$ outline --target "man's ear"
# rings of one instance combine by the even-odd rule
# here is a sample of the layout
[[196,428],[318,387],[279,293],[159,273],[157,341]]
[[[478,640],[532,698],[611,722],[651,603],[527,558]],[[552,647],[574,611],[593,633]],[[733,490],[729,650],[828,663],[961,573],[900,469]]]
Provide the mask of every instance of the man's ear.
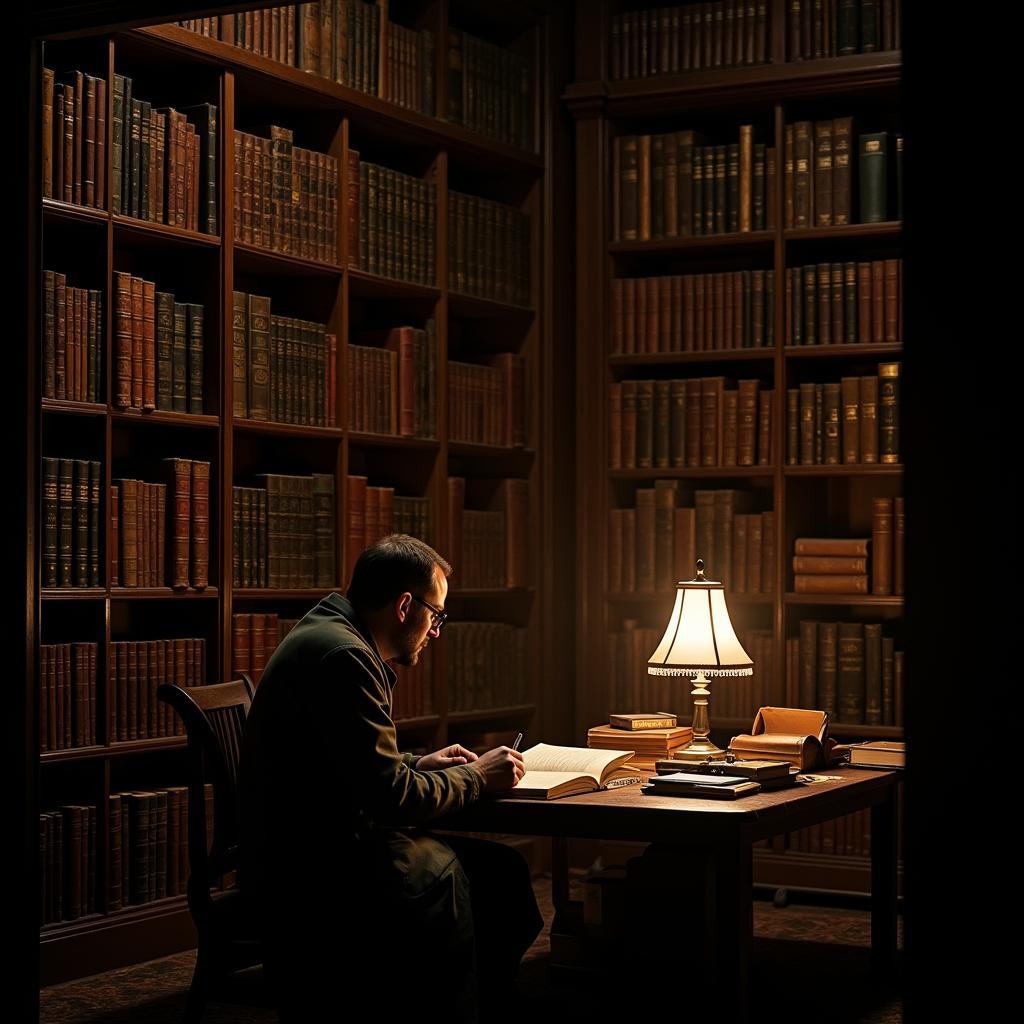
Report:
[[396,616],[399,622],[404,623],[411,610],[412,600],[412,596],[410,592],[405,592],[396,600],[395,607]]

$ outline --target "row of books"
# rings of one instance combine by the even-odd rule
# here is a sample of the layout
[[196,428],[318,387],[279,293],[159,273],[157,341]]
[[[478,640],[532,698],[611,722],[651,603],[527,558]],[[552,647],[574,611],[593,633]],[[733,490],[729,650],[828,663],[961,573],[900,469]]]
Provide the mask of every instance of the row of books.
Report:
[[865,809],[854,813],[828,820],[785,835],[775,836],[771,843],[772,852],[784,853],[788,851],[821,855],[869,858],[871,853],[871,809]]
[[774,229],[776,169],[775,149],[754,141],[754,125],[738,125],[739,142],[713,144],[700,133],[688,129],[653,135],[626,135],[614,139],[613,239],[617,241],[650,240]]
[[[680,677],[654,676],[647,674],[647,662],[662,638],[664,626],[654,628],[642,627],[636,619],[624,619],[621,631],[609,633],[610,695],[615,707],[656,708],[665,709],[677,715],[682,723],[688,723],[693,713],[692,680]],[[783,678],[775,671],[772,632],[768,630],[737,630],[738,638],[754,663],[752,676],[711,679],[711,720],[726,718],[752,719],[760,706],[784,706]]]
[[348,512],[346,543],[346,565],[350,573],[363,550],[380,539],[394,533],[407,534],[428,542],[430,538],[429,515],[429,500],[424,497],[409,497],[396,494],[394,487],[380,486],[369,486],[367,476],[350,475],[347,482],[348,486],[347,506]]
[[636,489],[635,508],[611,509],[608,551],[608,588],[612,593],[669,591],[677,581],[694,578],[697,557],[704,561],[707,578],[721,581],[731,593],[771,593],[774,589],[775,527],[774,512],[748,512],[757,499],[753,493],[726,488],[694,491],[692,507],[682,507],[681,480],[656,480],[653,487]]
[[436,381],[437,340],[435,320],[430,318],[423,329],[407,326],[358,333],[357,339],[367,344],[350,344],[348,386],[350,428],[355,431],[391,434],[407,437],[434,438],[437,434]]
[[238,613],[232,615],[232,678],[237,678],[239,673],[246,673],[254,685],[258,685],[270,657],[281,641],[299,620],[295,619],[281,619],[277,613]]
[[375,96],[379,94],[379,68],[381,8],[372,3],[361,0],[321,0],[299,5],[296,20],[296,65],[303,70]]
[[[189,791],[187,786],[171,786],[147,791],[131,791],[111,794],[108,803],[108,907],[110,911],[185,894],[189,875]],[[214,799],[212,784],[204,785],[205,829],[209,847],[212,843]]]
[[169,457],[161,461],[167,482],[155,483],[132,479],[117,479],[112,483],[110,493],[111,544],[111,587],[170,587],[176,590],[204,589],[209,583],[210,507],[210,462]]
[[435,84],[435,33],[427,28],[411,29],[390,20],[386,22],[384,98],[406,109],[417,111],[432,117],[436,115]]
[[787,670],[793,692],[799,695],[799,707],[816,708],[828,712],[831,721],[844,724],[901,726],[903,722],[904,672],[904,652],[896,650],[894,638],[883,636],[883,623],[855,623],[800,620],[798,636],[788,637],[786,643]]
[[234,238],[236,242],[307,260],[336,265],[339,261],[338,160],[333,156],[295,146],[292,129],[271,125],[262,129],[262,136],[235,130],[233,135],[234,155]]
[[112,642],[110,660],[110,703],[108,708],[109,736],[111,742],[123,742],[185,735],[184,724],[178,715],[157,696],[158,687],[165,684],[191,688],[206,684],[206,640],[202,638],[176,638],[172,639]]
[[133,95],[132,78],[114,74],[112,141],[112,204],[114,213],[212,235],[217,233],[217,107],[209,103],[203,103],[178,110],[172,107],[158,109]]
[[762,388],[759,380],[739,380],[737,388],[726,387],[731,382],[722,376],[679,380],[629,380],[611,385],[609,404],[609,440],[612,469],[750,466],[771,464],[773,390]]
[[78,804],[67,804],[58,808],[40,813],[38,840],[40,886],[40,922],[45,925],[65,920],[72,921],[97,912],[97,807]]
[[828,227],[902,219],[902,136],[885,132],[862,133],[856,136],[858,209],[854,212],[853,156],[854,126],[852,116],[819,121],[800,121],[784,126],[784,227],[789,228]]
[[[904,550],[905,540],[903,498],[874,498],[872,505],[872,537],[868,538],[797,538],[794,543],[794,589],[796,593],[865,594],[871,593],[878,596],[901,595],[904,591]],[[871,560],[869,577],[869,556]]]
[[791,0],[787,7],[788,60],[795,61],[901,49],[902,0],[818,0],[812,3],[808,0]]
[[528,631],[505,623],[489,622],[459,622],[449,624],[444,631],[448,669],[448,695],[450,711],[464,711],[521,705],[527,701],[529,680],[528,657]]
[[863,344],[903,343],[902,259],[894,258],[867,262],[821,263],[786,269],[785,288],[785,336],[791,345]]
[[178,21],[178,25],[207,37],[220,40],[285,64],[296,66],[296,16],[299,8],[293,4],[231,14]]
[[612,283],[612,354],[658,353],[712,351],[774,346],[775,272],[771,270],[744,270],[729,272],[636,278],[615,278]]
[[719,0],[719,2],[682,5],[622,13],[611,17],[610,75],[612,80],[646,77],[707,69],[738,67],[767,63],[769,59],[767,0]]
[[42,93],[41,158],[42,192],[44,198],[101,209],[106,209],[106,139],[107,81],[76,70],[68,74],[66,82],[57,82],[54,70],[43,67],[42,72]]
[[448,209],[448,250],[449,286],[453,291],[525,307],[530,305],[530,263],[531,241],[529,216],[509,205],[450,190]]
[[101,290],[69,286],[65,274],[45,270],[43,274],[44,310],[43,335],[42,393],[44,397],[61,400],[95,403],[101,401],[103,370],[103,295]]
[[265,487],[232,487],[233,582],[236,587],[283,589],[331,587],[338,583],[335,550],[335,480],[332,474],[314,474],[307,476],[261,474]]
[[449,27],[447,35],[448,58],[447,67],[447,120],[501,142],[522,148],[533,148],[532,109],[534,101],[534,85],[530,60],[511,51],[484,41],[464,31]]
[[44,457],[42,479],[42,584],[44,588],[100,587],[100,463],[96,461]]
[[[522,479],[504,479],[497,482],[487,502],[488,509],[467,507],[467,480],[462,477],[450,477],[448,481],[449,559],[456,571],[454,585],[459,589],[482,589],[523,587],[528,585],[528,553],[527,549],[528,505],[527,482]],[[470,487],[476,505],[475,487]]]
[[114,404],[117,409],[158,410],[199,414],[203,413],[205,308],[200,304],[177,302],[174,293],[157,291],[155,283],[123,272],[115,272],[115,385]]
[[41,753],[96,744],[97,671],[96,667],[97,643],[40,644],[39,681],[39,733]]
[[318,426],[336,426],[337,337],[323,324],[293,317],[272,314],[272,298],[235,291],[233,295],[232,344],[233,416],[240,418]]
[[366,272],[432,286],[436,284],[435,236],[436,232],[436,184],[432,175],[425,179],[361,160],[358,152],[350,150],[348,164],[349,182],[348,207],[350,242],[354,228],[358,230],[358,267]]
[[841,381],[821,384],[805,383],[787,390],[787,433],[786,460],[788,465],[897,464],[900,460],[900,363],[879,363],[879,375],[843,377]]
[[449,440],[492,445],[522,447],[526,440],[525,379],[525,360],[521,355],[503,353],[489,358],[486,365],[450,361],[448,365],[449,383]]

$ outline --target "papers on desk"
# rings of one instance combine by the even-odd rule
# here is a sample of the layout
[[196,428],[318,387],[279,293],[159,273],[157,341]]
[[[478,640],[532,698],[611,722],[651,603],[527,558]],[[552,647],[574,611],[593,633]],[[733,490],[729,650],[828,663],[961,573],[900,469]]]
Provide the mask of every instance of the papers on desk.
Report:
[[759,783],[743,777],[724,775],[708,775],[686,772],[676,772],[669,774],[653,776],[647,785],[642,787],[642,792],[653,795],[694,796],[705,798],[734,799],[747,794],[759,792],[762,788]]

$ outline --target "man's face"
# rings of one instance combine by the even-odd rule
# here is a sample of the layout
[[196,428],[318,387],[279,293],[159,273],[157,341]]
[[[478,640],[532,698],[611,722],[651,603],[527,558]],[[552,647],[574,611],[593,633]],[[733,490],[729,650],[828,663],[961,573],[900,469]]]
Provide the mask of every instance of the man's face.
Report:
[[[434,617],[429,609],[418,601],[412,600],[398,640],[399,653],[393,660],[398,664],[408,668],[418,664],[419,655],[426,647],[430,640],[438,636],[439,631],[431,625]],[[433,582],[429,591],[415,595],[434,608],[443,611],[448,589],[447,580],[440,568],[435,565],[433,575]]]

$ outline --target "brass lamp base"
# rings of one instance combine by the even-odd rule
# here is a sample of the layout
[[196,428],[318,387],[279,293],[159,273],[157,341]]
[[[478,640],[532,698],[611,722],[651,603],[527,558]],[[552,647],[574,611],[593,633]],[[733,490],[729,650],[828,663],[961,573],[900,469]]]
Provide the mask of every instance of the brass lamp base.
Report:
[[672,752],[672,759],[689,763],[699,763],[709,758],[716,759],[725,757],[725,752],[707,739],[696,739],[686,747]]

